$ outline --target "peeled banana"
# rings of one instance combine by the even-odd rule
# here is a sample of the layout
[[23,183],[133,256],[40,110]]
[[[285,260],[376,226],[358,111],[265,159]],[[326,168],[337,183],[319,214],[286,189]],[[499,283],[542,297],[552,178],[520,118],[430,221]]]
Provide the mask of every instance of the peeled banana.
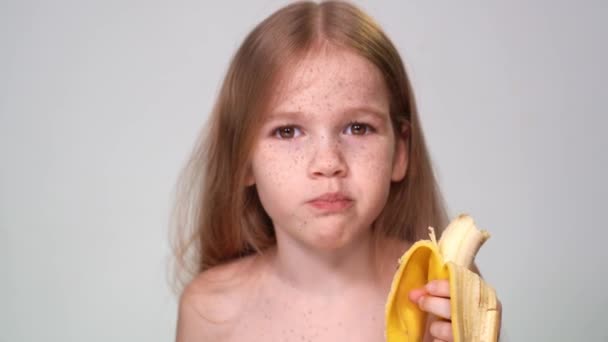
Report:
[[472,218],[463,214],[452,221],[443,233],[438,243],[434,231],[430,226],[430,240],[422,240],[415,243],[399,260],[399,266],[393,279],[386,307],[386,342],[418,342],[423,340],[427,314],[408,298],[409,291],[423,286],[430,281],[438,279],[449,279],[451,304],[451,322],[455,342],[497,342],[500,325],[500,312],[495,290],[488,285],[475,273],[469,269],[479,248],[490,236],[488,232],[478,230]]

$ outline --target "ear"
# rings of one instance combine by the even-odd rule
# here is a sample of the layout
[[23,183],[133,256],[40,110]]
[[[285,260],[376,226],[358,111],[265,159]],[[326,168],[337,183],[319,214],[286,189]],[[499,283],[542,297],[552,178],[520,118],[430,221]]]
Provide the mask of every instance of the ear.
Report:
[[391,180],[394,182],[398,182],[404,179],[407,173],[409,158],[409,138],[410,134],[409,129],[409,123],[403,123],[399,131],[401,133],[396,136],[395,149],[393,159],[393,163]]

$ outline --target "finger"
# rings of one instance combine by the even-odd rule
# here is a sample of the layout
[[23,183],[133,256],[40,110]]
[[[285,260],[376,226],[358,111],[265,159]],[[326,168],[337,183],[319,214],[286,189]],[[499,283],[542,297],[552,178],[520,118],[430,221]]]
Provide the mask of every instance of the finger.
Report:
[[449,281],[447,280],[434,280],[426,284],[425,288],[428,293],[434,296],[449,298],[450,296],[450,290]]
[[445,319],[451,319],[451,310],[450,299],[443,298],[439,297],[429,296],[424,296],[419,299],[418,304],[421,310],[428,312]]
[[430,328],[430,333],[435,339],[439,339],[443,341],[453,341],[453,334],[452,329],[451,322],[442,320],[438,320],[431,323]]
[[409,299],[414,303],[418,303],[419,299],[423,296],[427,294],[426,290],[423,288],[419,288],[417,289],[411,290],[408,295]]

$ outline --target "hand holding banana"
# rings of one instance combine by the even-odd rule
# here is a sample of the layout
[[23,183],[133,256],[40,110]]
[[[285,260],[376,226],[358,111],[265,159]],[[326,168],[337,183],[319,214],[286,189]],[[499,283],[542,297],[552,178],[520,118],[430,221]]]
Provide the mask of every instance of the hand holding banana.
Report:
[[500,325],[501,309],[495,291],[476,274],[469,270],[475,255],[481,246],[490,236],[487,232],[478,230],[470,216],[461,215],[449,224],[438,243],[432,228],[430,234],[431,240],[423,240],[416,243],[400,258],[400,265],[394,277],[386,308],[386,337],[388,342],[403,342],[426,341],[434,337],[436,341],[477,342],[488,342],[497,341]]
[[451,323],[451,309],[449,280],[433,280],[425,285],[424,287],[412,290],[409,294],[409,299],[414,303],[416,303],[421,310],[428,313],[427,318],[426,330],[424,341],[431,340],[428,336],[432,337],[434,342],[443,341],[454,341]]

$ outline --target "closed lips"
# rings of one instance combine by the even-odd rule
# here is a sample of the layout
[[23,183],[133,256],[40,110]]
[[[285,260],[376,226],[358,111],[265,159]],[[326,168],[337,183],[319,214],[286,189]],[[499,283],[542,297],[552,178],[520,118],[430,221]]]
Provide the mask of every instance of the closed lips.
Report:
[[318,197],[310,201],[311,202],[328,202],[330,203],[344,201],[352,201],[352,199],[342,194],[336,193],[329,193]]
[[351,207],[353,201],[348,197],[342,194],[326,194],[308,202],[313,207],[324,212],[339,212]]

